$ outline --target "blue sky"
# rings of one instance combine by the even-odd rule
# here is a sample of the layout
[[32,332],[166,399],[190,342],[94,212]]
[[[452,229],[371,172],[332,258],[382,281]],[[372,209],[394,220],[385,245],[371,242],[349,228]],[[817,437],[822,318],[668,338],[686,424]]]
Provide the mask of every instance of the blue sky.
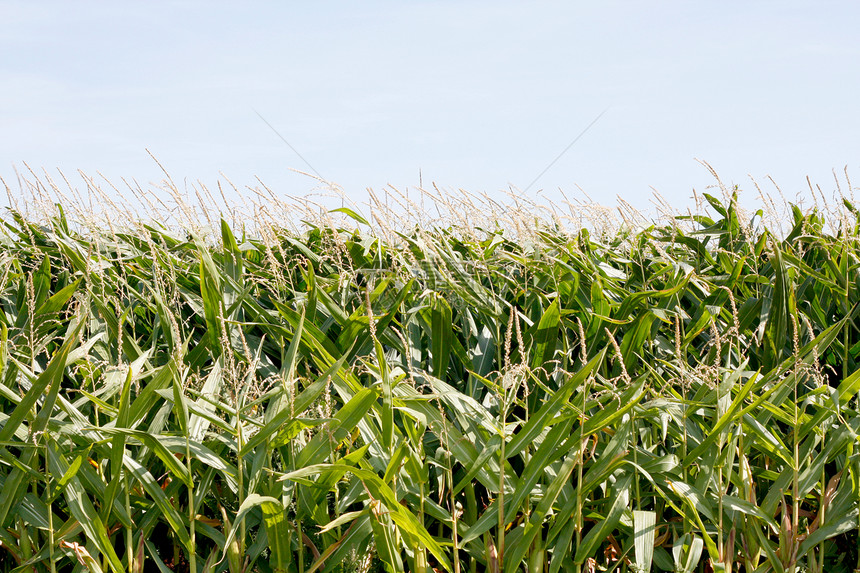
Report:
[[324,178],[338,183],[349,197],[362,202],[366,188],[415,188],[421,171],[425,188],[432,182],[451,194],[459,188],[495,196],[512,187],[523,190],[600,112],[609,111],[528,190],[542,190],[546,200],[559,200],[559,191],[612,206],[617,196],[647,210],[653,188],[679,209],[688,206],[693,188],[703,191],[715,181],[695,159],[711,162],[726,183],[740,185],[751,202],[755,194],[747,176],[774,178],[788,197],[805,192],[807,175],[829,195],[835,188],[832,171],[845,168],[860,182],[860,65],[860,3],[846,1],[666,2],[617,1],[591,2],[254,2],[31,2],[6,0],[0,6],[4,24],[0,29],[0,174],[16,191],[15,168],[66,172],[80,188],[85,188],[75,171],[156,183],[163,175],[144,149],[149,149],[178,181],[200,181],[213,187],[222,172],[239,186],[256,185],[257,176],[278,194],[302,196],[315,190],[316,182],[289,169],[309,169],[255,114],[259,111]]

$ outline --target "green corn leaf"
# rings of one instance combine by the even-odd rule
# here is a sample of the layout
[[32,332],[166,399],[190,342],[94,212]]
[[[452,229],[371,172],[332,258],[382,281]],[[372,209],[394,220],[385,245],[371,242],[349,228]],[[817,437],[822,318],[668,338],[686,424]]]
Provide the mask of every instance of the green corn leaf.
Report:
[[673,545],[673,552],[675,571],[679,573],[693,573],[696,567],[699,563],[703,548],[703,540],[699,537],[693,534],[686,533],[677,539]]
[[305,466],[295,471],[285,474],[284,479],[294,479],[334,471],[342,471],[351,473],[361,480],[373,499],[381,503],[401,534],[426,547],[447,571],[452,572],[452,566],[438,542],[433,538],[410,511],[401,504],[398,498],[391,489],[381,478],[371,471],[341,464],[318,464]]
[[40,306],[49,295],[51,282],[52,278],[51,273],[51,264],[50,257],[45,256],[37,270],[32,274],[34,306]]
[[99,428],[91,427],[90,430],[95,430],[103,434],[110,436],[114,436],[119,435],[132,438],[142,443],[152,450],[174,477],[175,477],[188,487],[192,486],[191,476],[186,468],[167,448],[163,443],[164,437],[142,431],[123,428],[115,428],[103,427]]
[[626,415],[631,410],[638,405],[645,395],[644,388],[648,378],[644,376],[637,380],[617,398],[618,407],[604,409],[587,419],[583,427],[583,436],[587,437],[602,429],[612,427]]
[[515,570],[539,535],[541,535],[541,528],[544,521],[551,510],[562,488],[568,481],[577,461],[576,456],[569,456],[562,464],[553,480],[549,483],[539,503],[532,513],[521,537],[516,542],[506,547],[504,557],[505,569],[510,570]]
[[183,387],[179,377],[174,377],[172,388],[173,390],[173,402],[175,410],[175,418],[178,422],[181,434],[185,436],[189,436],[189,416],[187,403]]
[[191,542],[189,534],[184,524],[184,519],[179,513],[168,498],[161,486],[146,468],[130,457],[126,455],[123,461],[125,467],[131,476],[137,480],[158,508],[160,516],[167,521],[186,551],[191,551]]
[[776,534],[779,530],[779,527],[774,519],[765,513],[758,507],[750,502],[734,496],[728,495],[722,495],[723,507],[731,510],[736,511],[753,516],[770,526],[772,532]]
[[620,347],[623,360],[626,369],[631,370],[644,354],[643,348],[651,336],[652,326],[656,316],[651,313],[639,315],[633,322],[632,328],[625,333],[622,339]]
[[392,382],[389,368],[382,345],[374,336],[374,346],[376,354],[376,359],[382,391],[381,424],[382,445],[388,454],[392,453],[394,430],[394,406],[392,396]]
[[451,307],[443,297],[434,293],[431,299],[431,321],[432,367],[431,371],[435,377],[441,380],[446,380],[451,351],[453,337],[452,314]]
[[456,495],[465,488],[471,485],[472,481],[485,466],[489,459],[495,455],[499,451],[501,443],[501,439],[499,435],[493,435],[487,443],[483,445],[478,455],[471,464],[466,467],[466,473],[454,487],[452,492]]
[[827,518],[824,525],[807,536],[801,543],[798,549],[798,555],[806,555],[814,547],[831,538],[848,532],[857,529],[860,510],[855,504],[853,507],[849,508],[845,512],[830,514]]
[[[41,434],[48,425],[59,392],[68,355],[77,342],[79,334],[84,324],[82,319],[70,327],[66,340],[51,360],[45,370],[32,384],[30,388],[15,408],[0,431],[0,443],[7,442],[21,427],[38,400],[43,397],[43,403],[28,431],[35,436]],[[8,524],[10,511],[14,505],[20,502],[19,493],[25,484],[24,475],[17,467],[6,476],[0,496],[0,524]],[[21,457],[23,467],[29,467],[35,455],[34,449],[27,449]],[[63,475],[65,470],[57,474]]]
[[711,524],[716,521],[713,508],[711,504],[700,491],[693,486],[679,481],[674,481],[670,480],[668,484],[671,490],[677,495],[692,509],[691,514],[701,533],[704,539],[704,543],[713,562],[718,562],[720,552],[712,538],[708,534],[705,525],[701,518],[703,515]]
[[159,391],[169,388],[173,383],[177,366],[176,357],[172,356],[165,365],[159,367],[153,372],[151,377],[146,385],[142,387],[133,402],[131,403],[128,422],[128,427],[134,427],[141,422],[141,420],[152,412],[155,405],[162,398]]
[[345,354],[311,384],[304,389],[296,398],[292,407],[283,407],[252,436],[248,439],[240,452],[240,456],[244,457],[278,433],[290,419],[300,415],[322,394],[326,387],[342,368],[346,358]]
[[296,460],[297,467],[302,467],[319,464],[329,457],[332,444],[338,444],[347,438],[375,403],[380,393],[374,388],[366,388],[358,393],[337,412],[327,430],[316,434],[299,454]]
[[654,544],[656,525],[656,513],[652,511],[633,510],[633,519],[634,555],[635,568],[642,572],[647,572],[651,570],[654,548]]
[[[216,408],[205,398],[217,398],[220,394],[224,382],[223,371],[223,359],[219,358],[215,363],[207,376],[200,393],[200,398],[194,403],[186,402],[188,421],[188,436],[193,441],[202,442],[210,425],[212,420],[216,415]],[[196,409],[201,414],[195,413]]]
[[604,518],[597,523],[588,533],[576,549],[574,560],[576,564],[583,564],[587,558],[591,557],[597,548],[616,527],[627,507],[629,492],[632,477],[628,474],[618,480],[612,490],[612,497],[608,498],[611,502]]
[[528,421],[515,435],[507,446],[505,454],[509,458],[520,454],[526,446],[536,438],[559,411],[565,406],[570,395],[585,382],[585,381],[602,362],[606,351],[602,350],[553,394],[549,398],[546,402],[538,411],[531,415]]
[[289,545],[290,533],[290,525],[286,517],[286,509],[279,503],[271,498],[264,498],[259,504],[262,510],[264,523],[269,543],[270,556],[270,565],[274,566],[274,571],[288,571],[292,562],[292,552]]
[[[96,511],[87,493],[76,476],[72,475],[66,483],[63,491],[69,511],[83,529],[88,537],[105,557],[112,570],[116,573],[121,573],[124,568],[107,534],[107,529]],[[62,456],[55,449],[55,445],[49,444],[47,448],[47,460],[52,474],[64,476],[69,473],[70,467]]]
[[74,459],[65,472],[55,484],[53,484],[53,490],[49,501],[53,501],[58,495],[62,493],[71,480],[75,477],[83,464],[84,460],[88,458],[89,450],[82,453]]
[[35,319],[56,313],[63,309],[67,303],[75,293],[82,279],[79,279],[74,282],[67,285],[52,295],[37,308],[35,314]]
[[554,358],[556,348],[559,335],[559,329],[561,322],[561,311],[560,302],[557,297],[549,306],[540,318],[534,337],[534,348],[532,352],[532,357],[530,365],[532,370],[545,369],[545,365]]
[[[285,531],[283,528],[288,526],[287,522],[282,519],[284,511],[283,506],[279,500],[269,496],[263,496],[255,493],[251,493],[245,498],[232,522],[239,525],[246,516],[251,512],[258,508],[266,514],[270,516],[269,520],[274,532],[281,532]],[[231,527],[224,544],[225,548],[230,547],[237,535],[240,527]],[[220,563],[227,556],[226,549],[219,562]],[[269,540],[275,543],[280,543],[279,540]],[[284,548],[280,549],[283,557]],[[265,505],[266,509],[262,509]]]
[[220,274],[206,246],[199,243],[198,249],[200,265],[199,293],[202,299],[209,343],[212,354],[216,359],[221,353],[222,320],[223,316],[222,307],[222,298]]
[[221,218],[221,235],[222,243],[225,253],[225,270],[228,277],[236,283],[240,283],[244,268],[243,254],[227,222]]
[[572,418],[568,418],[566,421],[560,422],[551,427],[538,448],[530,458],[516,483],[516,488],[513,496],[505,498],[505,513],[504,518],[506,523],[510,523],[518,513],[526,513],[528,508],[522,507],[523,503],[530,494],[531,496],[538,481],[550,466],[552,464],[566,454],[569,448],[562,446],[571,436]]
[[758,377],[754,375],[750,377],[737,394],[728,409],[720,418],[704,440],[695,448],[690,452],[684,461],[684,465],[687,466],[695,461],[716,442],[724,430],[729,424],[736,423],[743,415],[741,408],[744,402],[750,394],[753,388],[757,385]]
[[[107,489],[105,499],[112,500],[116,498],[120,484],[125,446],[125,434],[116,434],[111,441],[110,463],[111,471],[111,479]],[[129,410],[129,404],[133,371],[129,368],[121,391],[120,404],[116,420],[116,427],[124,427],[128,426]],[[101,516],[104,521],[108,521],[113,504],[112,502],[102,504],[102,512]]]
[[842,381],[838,386],[837,393],[841,405],[845,405],[860,392],[860,370],[858,370]]
[[[388,566],[387,569],[396,573],[400,573],[404,572],[404,566],[401,558],[396,536],[396,529],[387,513],[379,509],[375,509],[372,514],[373,516],[370,521],[377,554],[380,560]],[[379,505],[375,500],[370,502],[372,508]]]
[[[0,442],[7,442],[28,416],[36,403],[45,393],[47,388],[51,387],[47,395],[51,399],[43,404],[42,408],[45,412],[44,420],[47,424],[48,416],[58,393],[68,355],[78,341],[78,336],[84,324],[83,320],[79,321],[73,330],[69,332],[65,343],[53,357],[43,373],[39,375],[25,395],[16,406],[4,425],[0,430]],[[33,431],[40,431],[44,428],[33,428]]]
[[363,217],[353,210],[349,208],[345,207],[333,209],[329,212],[340,212],[345,214],[357,222],[370,227],[370,223]]
[[783,353],[788,341],[790,316],[794,314],[793,293],[790,275],[783,259],[780,247],[774,242],[772,246],[771,264],[774,272],[773,279],[772,296],[766,299],[766,308],[765,333],[770,349],[767,355],[771,358],[765,365],[765,369],[769,370],[784,358]]

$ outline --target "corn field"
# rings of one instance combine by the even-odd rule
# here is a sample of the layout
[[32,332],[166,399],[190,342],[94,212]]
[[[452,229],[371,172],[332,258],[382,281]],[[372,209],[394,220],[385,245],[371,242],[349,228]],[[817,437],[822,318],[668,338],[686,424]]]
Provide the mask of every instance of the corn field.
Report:
[[621,225],[614,231],[564,228],[546,217],[535,217],[530,229],[516,234],[490,221],[486,228],[420,226],[382,233],[349,207],[338,210],[341,222],[308,222],[300,232],[271,226],[253,235],[222,218],[206,233],[151,223],[82,227],[59,207],[41,222],[11,208],[3,215],[0,236],[0,569],[7,571],[251,572],[565,572],[856,571],[860,517],[860,368],[860,212],[846,199],[835,217],[791,205],[786,231],[772,230],[729,197],[707,197],[708,211],[647,225]]

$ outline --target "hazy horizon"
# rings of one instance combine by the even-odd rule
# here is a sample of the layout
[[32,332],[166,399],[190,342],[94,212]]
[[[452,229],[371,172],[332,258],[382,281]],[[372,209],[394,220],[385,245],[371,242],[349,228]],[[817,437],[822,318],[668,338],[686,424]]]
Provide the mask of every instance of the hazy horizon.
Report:
[[[319,182],[293,170],[317,173],[340,186],[348,198],[361,203],[369,187],[380,195],[389,184],[403,192],[434,183],[445,193],[468,192],[502,198],[508,190],[522,191],[546,169],[526,194],[561,203],[565,196],[614,206],[617,197],[647,211],[654,190],[680,211],[691,205],[691,191],[705,192],[715,181],[697,159],[709,162],[728,186],[738,184],[752,203],[757,193],[748,176],[776,194],[767,177],[771,175],[787,197],[808,196],[807,174],[829,198],[836,189],[832,172],[854,171],[860,162],[860,113],[854,101],[859,45],[854,38],[860,5],[844,2],[785,2],[690,4],[677,1],[650,5],[631,2],[578,3],[444,2],[289,5],[265,1],[250,8],[193,1],[141,5],[15,1],[3,3],[5,25],[0,34],[5,89],[0,93],[1,175],[16,193],[16,169],[58,176],[61,169],[81,191],[87,188],[77,169],[97,179],[99,172],[121,188],[123,177],[147,186],[164,178],[149,149],[180,186],[198,181],[215,190],[222,173],[241,188],[263,182],[280,197],[314,194]],[[606,113],[547,170],[553,160],[605,109]],[[290,143],[285,146],[266,121]]]

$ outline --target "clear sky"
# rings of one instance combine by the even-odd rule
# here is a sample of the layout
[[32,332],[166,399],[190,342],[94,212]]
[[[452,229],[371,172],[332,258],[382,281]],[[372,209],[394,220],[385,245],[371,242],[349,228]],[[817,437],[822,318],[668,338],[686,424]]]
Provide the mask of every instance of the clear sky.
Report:
[[602,111],[609,111],[528,190],[558,201],[559,191],[611,205],[617,196],[646,209],[654,188],[679,209],[688,206],[693,188],[703,192],[714,180],[696,158],[710,162],[727,184],[738,184],[754,197],[748,174],[762,181],[770,174],[789,197],[805,190],[807,174],[829,194],[835,189],[832,171],[847,168],[860,183],[860,3],[853,1],[510,1],[220,2],[188,0],[168,2],[0,1],[0,175],[16,190],[15,169],[62,170],[83,188],[75,172],[156,183],[163,175],[144,149],[150,149],[176,180],[201,181],[211,187],[223,173],[239,186],[255,185],[257,176],[278,194],[305,195],[318,185],[289,169],[310,169],[254,112],[259,112],[321,174],[359,202],[369,186],[378,191],[389,183],[402,190],[433,182],[451,194],[459,188],[495,196],[510,188],[522,190]]

